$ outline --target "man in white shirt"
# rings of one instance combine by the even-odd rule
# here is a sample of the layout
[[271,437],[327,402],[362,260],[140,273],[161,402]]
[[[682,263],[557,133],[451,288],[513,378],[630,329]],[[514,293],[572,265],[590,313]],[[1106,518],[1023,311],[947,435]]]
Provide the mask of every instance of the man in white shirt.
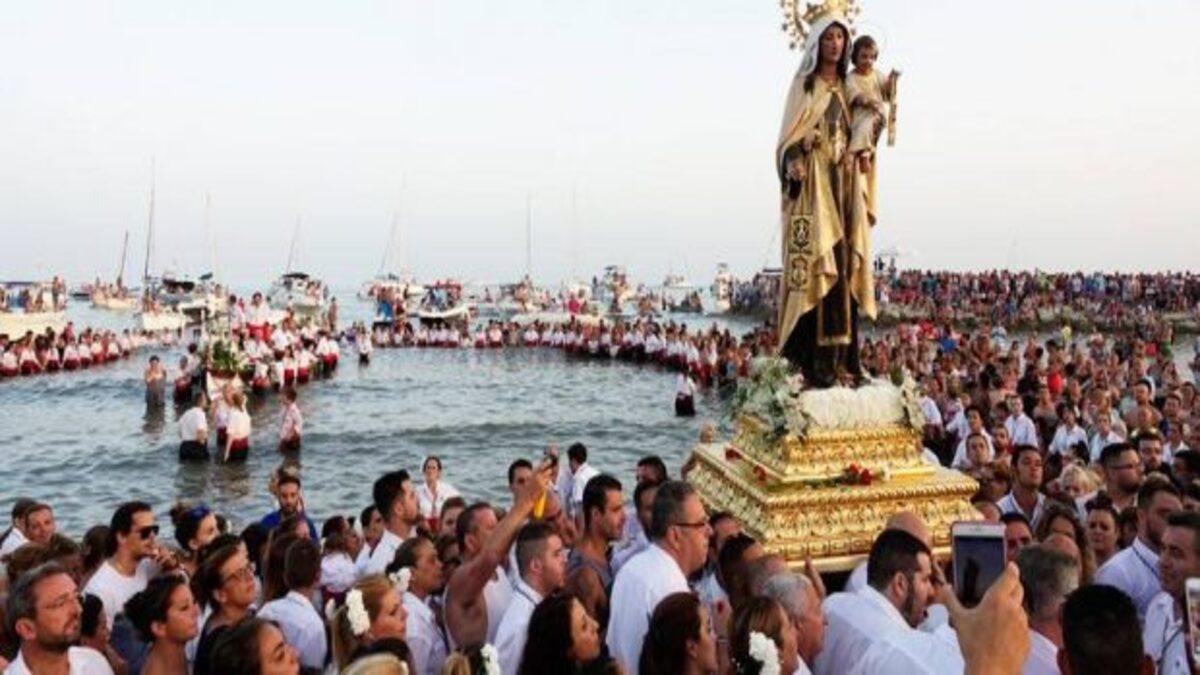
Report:
[[567,450],[568,462],[572,477],[568,512],[578,531],[584,530],[582,507],[583,492],[587,482],[600,472],[587,463],[588,453],[586,446],[578,442],[571,445]]
[[968,465],[966,443],[968,438],[974,434],[982,434],[987,441],[987,461],[994,459],[994,449],[992,439],[989,433],[984,429],[982,411],[976,406],[969,406],[966,411],[965,417],[968,429],[958,444],[951,466],[955,468],[960,468]]
[[650,617],[660,600],[673,593],[689,591],[687,577],[702,568],[706,559],[711,530],[704,507],[694,489],[685,482],[669,481],[659,486],[656,494],[648,536],[651,544],[627,562],[617,574],[611,597],[612,612],[606,640],[609,652],[629,675],[638,675],[640,653]]
[[1009,417],[1005,420],[1004,425],[1009,434],[1011,440],[1014,445],[1031,445],[1035,447],[1040,447],[1036,426],[1032,420],[1024,411],[1021,396],[1011,393],[1007,398],[1007,403],[1010,413]]
[[1057,655],[1062,646],[1061,608],[1066,599],[1080,584],[1080,566],[1076,559],[1067,554],[1042,545],[1024,548],[1016,558],[1024,593],[1024,605],[1028,619],[1031,649],[1022,670],[1022,675],[1059,675]]
[[6,557],[18,548],[28,542],[25,530],[26,523],[25,518],[28,510],[38,503],[28,498],[18,498],[13,505],[11,512],[11,526],[3,538],[3,542],[0,546],[0,558]]
[[806,577],[790,571],[782,571],[774,574],[767,579],[763,586],[762,595],[776,600],[784,609],[795,631],[800,665],[793,675],[810,675],[811,671],[808,664],[813,664],[824,645],[825,633],[825,618],[818,591]]
[[1049,446],[1049,453],[1068,456],[1072,455],[1074,446],[1081,443],[1087,446],[1088,440],[1086,432],[1077,422],[1077,415],[1074,407],[1065,403],[1060,403],[1058,407],[1058,416],[1061,421]]
[[[935,673],[962,673],[964,666],[961,653],[950,629],[946,626],[932,634],[916,630],[925,617],[934,593],[931,550],[921,541],[907,532],[896,530],[884,530],[876,539],[869,554],[867,585],[857,593],[835,593],[825,600],[823,607],[827,621],[824,647],[817,656],[813,669],[817,675],[859,672],[921,672],[908,667]],[[880,663],[886,659],[894,670],[867,668],[863,666]]]
[[566,551],[560,538],[549,523],[534,522],[526,525],[518,532],[516,543],[516,553],[519,576],[514,589],[514,594],[503,616],[495,636],[495,644],[502,673],[517,673],[526,642],[529,622],[534,609],[546,595],[563,587],[565,581]]
[[1159,564],[1163,591],[1152,600],[1146,612],[1143,631],[1144,650],[1154,661],[1159,675],[1188,675],[1192,673],[1188,664],[1186,638],[1185,590],[1187,578],[1200,576],[1200,514],[1193,512],[1180,512],[1169,515],[1164,533]]
[[296,649],[302,666],[318,670],[325,666],[327,647],[325,624],[311,599],[320,579],[321,569],[321,553],[319,548],[311,539],[303,538],[295,541],[287,547],[284,558],[284,583],[288,591],[287,595],[264,604],[257,616],[277,623],[288,645]]
[[19,653],[4,671],[5,675],[26,675],[46,673],[68,673],[72,675],[112,675],[113,671],[103,655],[91,648],[73,646],[80,640],[82,611],[78,589],[70,575],[56,563],[48,563],[25,572],[13,585],[7,604],[8,613],[7,620],[20,644]]
[[180,440],[179,453],[179,459],[189,461],[201,461],[209,459],[209,452],[207,447],[208,431],[207,411],[208,401],[206,394],[202,391],[196,394],[194,398],[194,405],[181,415],[178,422]]
[[372,553],[364,569],[365,574],[374,574],[383,573],[392,561],[397,550],[404,541],[416,534],[416,527],[421,520],[416,493],[406,469],[385,473],[374,483],[372,492],[373,500],[384,522],[384,530],[381,538]]
[[407,567],[410,571],[408,585],[403,594],[403,604],[407,614],[405,640],[410,650],[415,675],[439,675],[447,656],[445,634],[430,604],[431,595],[445,586],[443,567],[434,544],[429,538],[417,537],[405,542],[398,551],[394,563],[388,570],[398,571]]
[[84,591],[100,598],[103,604],[107,623],[110,629],[117,614],[122,612],[125,604],[133,595],[145,589],[150,579],[160,572],[160,565],[155,561],[156,557],[166,557],[165,551],[159,549],[156,538],[159,528],[155,521],[154,513],[148,504],[138,501],[131,501],[120,505],[111,519],[108,540],[109,558],[103,562],[89,580]]
[[1015,512],[1022,514],[1029,521],[1031,528],[1036,529],[1044,509],[1045,495],[1040,491],[1043,475],[1043,460],[1040,452],[1035,446],[1019,445],[1014,448],[1013,462],[1016,470],[1012,490],[996,503],[1002,515]]
[[1178,490],[1165,477],[1154,475],[1146,478],[1138,494],[1138,534],[1133,544],[1110,558],[1095,574],[1095,583],[1114,586],[1132,598],[1138,610],[1139,619],[1144,619],[1147,610],[1154,597],[1163,590],[1159,575],[1159,553],[1168,515],[1183,508]]
[[1107,446],[1112,444],[1121,443],[1125,439],[1113,429],[1111,416],[1105,415],[1100,415],[1096,421],[1096,430],[1089,443],[1089,461],[1094,464],[1099,463],[1103,449]]
[[611,560],[614,577],[625,564],[648,547],[650,543],[646,533],[649,529],[652,516],[653,504],[660,483],[651,481],[640,481],[635,488],[633,501],[635,508],[633,520],[638,521],[639,525],[632,537],[613,550]]

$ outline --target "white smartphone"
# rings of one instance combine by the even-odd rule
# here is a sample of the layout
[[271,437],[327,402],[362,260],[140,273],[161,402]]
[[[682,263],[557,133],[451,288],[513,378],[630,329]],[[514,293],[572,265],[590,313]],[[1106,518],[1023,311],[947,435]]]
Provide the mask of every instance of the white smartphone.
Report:
[[992,523],[980,521],[963,521],[954,523],[951,529],[952,543],[953,582],[956,595],[963,606],[972,607],[979,603],[988,589],[1003,572],[1006,564],[1005,527],[1002,523]]
[[1192,657],[1193,663],[1200,663],[1200,613],[1200,578],[1193,577],[1186,579],[1185,592],[1186,599],[1185,606],[1185,617],[1188,640],[1193,652]]

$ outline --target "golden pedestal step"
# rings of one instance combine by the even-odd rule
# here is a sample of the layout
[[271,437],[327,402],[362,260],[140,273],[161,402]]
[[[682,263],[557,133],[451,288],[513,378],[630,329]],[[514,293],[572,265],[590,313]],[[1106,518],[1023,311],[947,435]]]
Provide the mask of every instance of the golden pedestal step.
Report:
[[[781,554],[793,568],[801,566],[809,555],[820,572],[849,571],[868,554],[872,543],[891,515],[906,510],[921,515],[934,535],[934,549],[947,552],[951,522],[979,519],[969,500],[978,488],[976,481],[960,473],[924,462],[919,451],[919,433],[899,421],[848,429],[809,428],[801,439],[791,434],[772,436],[754,417],[740,417],[734,444],[703,442],[694,449],[687,478],[711,511],[728,511],[738,518],[746,532],[763,543],[768,552]],[[854,474],[846,471],[853,464]]]

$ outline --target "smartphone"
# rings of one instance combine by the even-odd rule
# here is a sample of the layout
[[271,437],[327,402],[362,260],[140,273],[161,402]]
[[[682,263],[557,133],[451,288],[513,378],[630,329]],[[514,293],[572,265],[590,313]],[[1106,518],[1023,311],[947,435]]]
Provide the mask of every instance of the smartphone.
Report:
[[952,541],[953,582],[956,595],[963,606],[972,607],[979,603],[988,589],[1003,572],[1006,566],[1005,527],[1002,523],[991,523],[979,521],[954,522],[951,529]]
[[1185,591],[1186,600],[1185,605],[1185,616],[1188,641],[1193,651],[1192,658],[1193,663],[1200,663],[1200,627],[1198,623],[1200,619],[1200,578],[1193,577],[1186,580]]

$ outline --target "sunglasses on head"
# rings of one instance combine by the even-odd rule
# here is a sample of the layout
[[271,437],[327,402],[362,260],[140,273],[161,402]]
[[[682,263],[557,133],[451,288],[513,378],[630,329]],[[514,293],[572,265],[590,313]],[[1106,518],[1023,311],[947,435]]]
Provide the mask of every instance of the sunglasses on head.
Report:
[[160,529],[158,525],[151,525],[146,527],[138,528],[136,531],[140,539],[145,540],[155,536],[158,534]]
[[194,519],[198,520],[203,518],[212,513],[211,509],[206,504],[202,503],[187,511],[187,515],[190,519]]

